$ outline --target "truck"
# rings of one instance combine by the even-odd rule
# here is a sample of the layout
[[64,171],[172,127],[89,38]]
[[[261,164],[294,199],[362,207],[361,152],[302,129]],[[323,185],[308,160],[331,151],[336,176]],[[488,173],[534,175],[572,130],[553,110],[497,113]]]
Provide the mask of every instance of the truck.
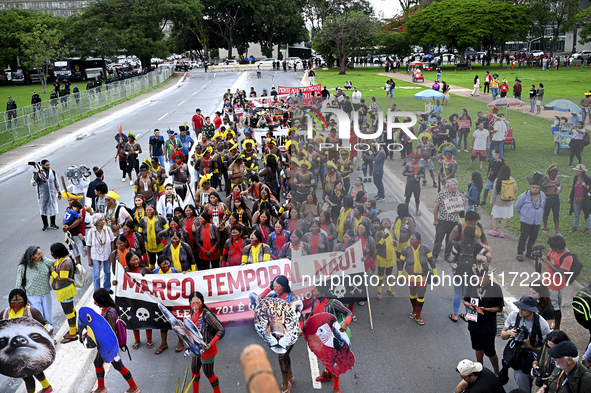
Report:
[[310,59],[312,56],[312,51],[310,48],[300,47],[289,47],[288,50],[288,56],[286,57],[296,57],[302,59]]
[[78,57],[74,58],[68,58],[64,60],[55,61],[53,65],[54,73],[56,79],[63,80],[67,78],[70,80],[82,80],[93,79],[103,73],[103,70],[106,65],[104,60],[100,58],[83,58]]

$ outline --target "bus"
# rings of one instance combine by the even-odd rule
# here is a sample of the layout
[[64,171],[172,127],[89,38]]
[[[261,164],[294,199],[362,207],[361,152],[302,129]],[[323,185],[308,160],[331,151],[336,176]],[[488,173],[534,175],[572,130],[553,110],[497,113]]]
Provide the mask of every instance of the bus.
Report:
[[56,79],[62,80],[67,78],[70,80],[82,80],[93,79],[103,73],[103,68],[105,65],[105,61],[100,58],[88,58],[82,59],[78,57],[76,58],[67,58],[67,59],[54,62],[53,66]]

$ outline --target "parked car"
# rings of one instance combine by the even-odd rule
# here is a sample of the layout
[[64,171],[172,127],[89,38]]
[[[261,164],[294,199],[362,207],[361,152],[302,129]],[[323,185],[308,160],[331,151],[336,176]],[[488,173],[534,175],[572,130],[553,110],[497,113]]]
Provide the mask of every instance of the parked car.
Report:
[[267,69],[272,70],[273,68],[273,63],[277,61],[275,58],[269,58],[255,62],[255,65],[260,69]]
[[223,62],[219,64],[223,65],[239,65],[239,62],[237,60],[233,60],[231,59],[230,60],[226,60]]
[[571,60],[585,60],[591,56],[591,50],[583,50],[576,53],[571,56]]
[[295,63],[296,65],[297,63],[297,67],[302,68],[302,61],[300,58],[296,57],[288,57],[286,60],[288,67],[293,68]]
[[540,57],[544,56],[544,52],[541,50],[532,50],[531,53],[533,57]]
[[[6,84],[10,83],[9,76],[7,72],[3,69],[0,69],[0,84]],[[9,70],[8,72],[10,72]]]

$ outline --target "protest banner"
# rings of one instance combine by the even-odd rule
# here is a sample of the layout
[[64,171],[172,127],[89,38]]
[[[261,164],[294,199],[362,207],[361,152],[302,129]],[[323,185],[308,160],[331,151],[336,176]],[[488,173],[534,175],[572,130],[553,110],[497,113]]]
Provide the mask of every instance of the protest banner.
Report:
[[269,287],[272,280],[279,275],[286,275],[294,292],[303,300],[306,309],[311,305],[313,284],[310,279],[303,281],[304,276],[320,278],[330,276],[325,282],[330,286],[332,276],[338,276],[343,278],[361,275],[361,279],[351,280],[353,284],[346,283],[337,290],[339,300],[352,294],[354,302],[358,298],[364,300],[367,296],[366,287],[363,281],[364,266],[361,261],[362,251],[360,242],[341,253],[325,253],[298,258],[293,260],[283,259],[268,262],[193,272],[174,274],[143,275],[134,273],[126,273],[119,264],[116,270],[117,284],[114,288],[120,316],[126,323],[129,329],[170,329],[170,325],[158,306],[158,302],[169,309],[176,318],[180,320],[190,316],[190,309],[188,299],[190,292],[199,291],[204,295],[206,304],[218,317],[225,326],[237,326],[251,324],[253,320],[253,311],[248,297],[251,292],[259,294]]
[[316,84],[311,86],[300,86],[292,87],[278,86],[278,92],[280,95],[285,94],[297,94],[301,90],[304,98],[310,98],[312,92],[315,92],[316,97],[317,96],[321,95],[321,84]]

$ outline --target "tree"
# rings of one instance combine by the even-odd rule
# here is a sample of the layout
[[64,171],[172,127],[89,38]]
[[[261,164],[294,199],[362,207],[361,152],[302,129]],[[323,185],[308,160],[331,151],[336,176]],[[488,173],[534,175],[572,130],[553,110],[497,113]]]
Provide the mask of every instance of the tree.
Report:
[[408,20],[404,25],[405,35],[408,41],[422,45],[439,44],[453,45],[462,54],[469,47],[476,47],[487,41],[503,43],[514,38],[526,29],[530,19],[524,6],[504,2],[487,0],[444,0],[434,3],[410,16]]
[[380,45],[382,49],[383,53],[396,56],[402,58],[410,55],[411,51],[410,43],[406,39],[403,34],[396,32],[382,31],[378,33],[377,37],[377,41]]
[[355,11],[359,11],[364,13],[367,15],[373,15],[373,8],[368,0],[306,0],[303,7],[303,14],[305,18],[311,25],[311,38],[312,40],[321,29],[326,20],[330,17],[339,14]]
[[583,44],[591,41],[591,8],[587,8],[587,9],[577,14],[576,20],[579,24],[583,26],[579,33],[580,38],[579,43]]
[[529,13],[533,23],[530,26],[531,30],[530,31],[532,36],[536,38],[540,37],[541,46],[541,50],[545,50],[546,45],[545,40],[545,29],[549,26],[551,18],[550,11],[550,7],[547,1],[534,1],[528,5]]
[[339,74],[346,74],[346,66],[348,57],[352,56],[356,50],[373,43],[379,30],[378,23],[374,18],[360,11],[354,11],[336,14],[329,17],[322,27],[322,29],[313,40],[313,46],[316,51],[328,55],[333,53],[339,61],[340,70]]
[[272,50],[274,45],[283,43],[286,44],[293,44],[307,40],[307,32],[302,14],[302,8],[299,1],[295,0],[284,0],[280,2],[276,0],[260,0],[257,5],[254,11],[254,18],[253,22],[256,27],[256,38],[260,43],[263,54],[268,57],[272,57]]
[[[228,58],[232,58],[233,47],[238,43],[242,43],[241,35],[248,33],[252,29],[251,20],[247,18],[252,15],[254,8],[253,0],[203,0],[204,10],[204,17],[209,31],[218,36],[225,42],[225,46],[228,50]],[[242,23],[247,20],[250,23]]]
[[569,25],[569,21],[579,10],[579,0],[550,0],[550,12],[553,31],[551,45],[550,49],[552,54],[554,52],[559,35],[567,30],[572,24]]
[[63,33],[58,26],[49,27],[41,24],[37,24],[31,28],[30,32],[26,33],[21,36],[21,41],[24,48],[23,53],[23,64],[31,68],[37,68],[41,74],[41,81],[44,93],[47,93],[47,81],[52,60],[58,59],[62,57],[66,54],[62,41],[63,37]]

